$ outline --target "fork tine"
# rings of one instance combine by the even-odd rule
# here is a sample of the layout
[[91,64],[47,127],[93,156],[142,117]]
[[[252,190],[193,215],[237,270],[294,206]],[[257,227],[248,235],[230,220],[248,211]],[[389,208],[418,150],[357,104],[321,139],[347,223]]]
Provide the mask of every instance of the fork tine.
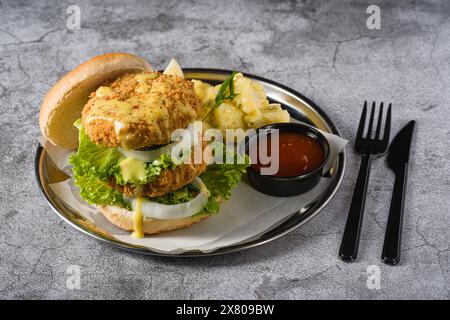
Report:
[[389,143],[390,136],[391,118],[391,102],[388,107],[387,114],[386,122],[385,127],[383,139],[384,144],[385,143]]
[[376,103],[374,102],[373,101],[372,105],[370,117],[368,130],[367,133],[367,139],[370,139],[371,137],[372,129],[374,120],[375,106]]
[[380,110],[379,112],[377,125],[375,137],[375,140],[378,140],[380,136],[381,126],[382,122],[383,108],[383,102],[381,102],[380,106]]
[[367,109],[367,101],[365,101],[359,124],[356,137],[357,139],[361,139],[363,135],[365,125]]

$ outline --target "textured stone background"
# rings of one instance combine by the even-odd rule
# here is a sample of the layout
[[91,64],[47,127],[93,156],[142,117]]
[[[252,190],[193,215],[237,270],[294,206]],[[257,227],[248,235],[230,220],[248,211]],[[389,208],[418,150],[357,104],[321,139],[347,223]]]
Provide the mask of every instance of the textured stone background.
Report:
[[[0,1],[0,155],[0,298],[195,298],[289,298],[342,298],[346,299],[365,298],[449,298],[450,273],[449,230],[449,163],[450,41],[450,1],[352,1],[291,1],[287,2],[233,1],[148,2],[144,1],[81,2],[81,30],[69,31],[66,27],[66,8],[77,1]],[[149,257],[123,252],[98,242],[74,230],[54,214],[45,202],[34,181],[33,157],[39,135],[38,120],[39,105],[46,92],[58,78],[86,59],[107,51],[128,51],[147,58],[155,67],[162,68],[173,55],[186,67],[213,67],[238,69],[274,79],[304,93],[329,113],[347,138],[354,136],[363,100],[391,101],[394,106],[393,133],[411,119],[418,121],[411,167],[404,228],[403,260],[399,266],[389,268],[379,261],[393,180],[382,159],[374,163],[358,262],[347,265],[338,259],[337,253],[358,168],[359,162],[349,145],[347,174],[336,196],[322,213],[305,226],[282,238],[259,248],[231,255],[201,259],[174,259]],[[372,2],[380,4],[382,17],[381,30],[367,30],[365,9]],[[80,290],[66,289],[66,268],[71,264],[80,265],[82,273]],[[368,265],[378,265],[381,269],[381,290],[369,290],[366,286]]]

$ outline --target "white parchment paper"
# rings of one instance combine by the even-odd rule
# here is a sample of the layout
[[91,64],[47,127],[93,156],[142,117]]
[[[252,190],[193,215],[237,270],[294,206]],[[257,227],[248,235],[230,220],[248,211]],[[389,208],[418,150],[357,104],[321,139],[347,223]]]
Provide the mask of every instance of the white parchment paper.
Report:
[[[129,232],[122,230],[111,223],[93,206],[89,205],[81,199],[78,190],[73,184],[72,179],[49,185],[55,195],[98,227],[106,231],[119,240],[128,243],[144,246],[158,252],[177,254],[193,250],[198,250],[204,252],[211,252],[220,248],[240,243],[259,236],[281,222],[298,210],[305,207],[320,196],[329,184],[329,178],[322,178],[318,185],[308,192],[298,196],[284,198],[268,196],[257,191],[243,181],[233,190],[231,199],[222,203],[219,214],[213,215],[202,221],[188,228],[151,236],[147,236],[141,239],[134,239]],[[40,141],[58,168],[70,174],[70,167],[68,163],[69,152],[44,141]],[[322,131],[330,145],[330,167],[337,156],[345,147],[347,140]]]

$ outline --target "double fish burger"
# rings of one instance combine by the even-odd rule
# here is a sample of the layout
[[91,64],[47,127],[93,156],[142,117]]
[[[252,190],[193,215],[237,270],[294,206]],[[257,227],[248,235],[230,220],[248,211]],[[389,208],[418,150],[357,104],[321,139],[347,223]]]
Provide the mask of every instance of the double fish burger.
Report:
[[[164,73],[154,72],[146,61],[130,54],[120,53],[110,53],[89,60],[62,78],[49,92],[41,105],[40,116],[40,127],[45,138],[55,144],[68,149],[79,147],[70,157],[75,185],[79,188],[81,196],[88,203],[96,205],[101,213],[116,226],[133,232],[134,236],[139,238],[147,234],[154,234],[187,227],[219,211],[219,202],[230,197],[232,188],[238,183],[248,164],[247,159],[240,159],[223,145],[219,145],[220,157],[234,159],[233,163],[213,162],[217,156],[218,144],[213,148],[201,139],[201,131],[195,129],[194,121],[199,119],[208,112],[197,97],[191,81],[185,80],[179,67]],[[73,123],[78,132],[73,132]]]

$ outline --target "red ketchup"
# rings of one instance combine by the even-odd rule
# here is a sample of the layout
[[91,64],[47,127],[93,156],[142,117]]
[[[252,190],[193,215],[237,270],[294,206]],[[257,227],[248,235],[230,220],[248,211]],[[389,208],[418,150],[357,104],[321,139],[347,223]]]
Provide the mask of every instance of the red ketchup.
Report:
[[[324,150],[320,142],[313,138],[303,133],[298,132],[280,131],[279,134],[279,167],[278,172],[273,176],[280,177],[290,177],[302,175],[312,171],[321,166],[325,160],[325,155]],[[260,137],[258,143],[258,148],[265,148],[263,152],[269,156],[272,154],[272,143],[270,137]],[[266,164],[261,164],[259,157],[256,159],[251,159],[251,168],[259,173],[262,167],[270,167],[270,163]]]

